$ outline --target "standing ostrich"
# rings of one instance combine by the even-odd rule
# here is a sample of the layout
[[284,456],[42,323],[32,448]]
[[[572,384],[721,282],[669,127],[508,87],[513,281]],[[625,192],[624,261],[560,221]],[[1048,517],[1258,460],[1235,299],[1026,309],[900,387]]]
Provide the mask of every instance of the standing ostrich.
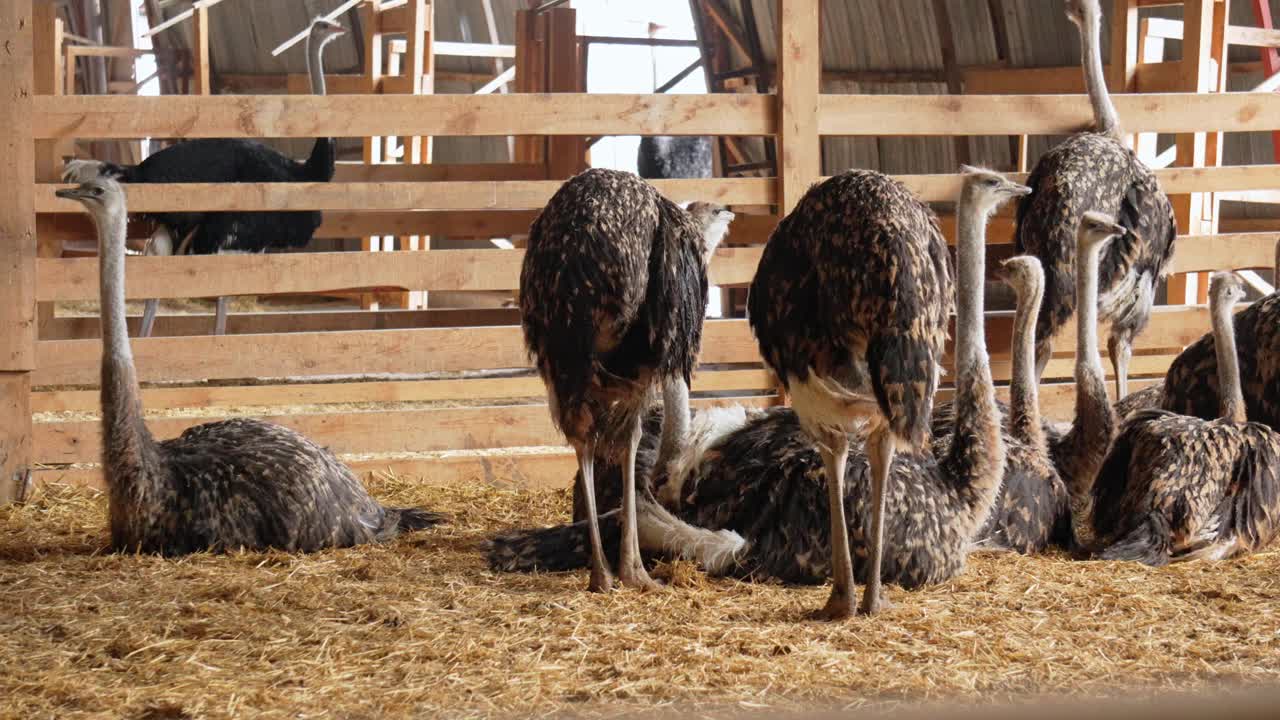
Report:
[[267,549],[306,551],[387,540],[407,531],[429,527],[442,520],[438,515],[418,509],[385,508],[371,498],[348,468],[329,452],[291,429],[243,417],[191,427],[178,438],[156,442],[146,427],[126,325],[124,290],[126,211],[124,192],[114,178],[98,177],[73,189],[58,189],[57,196],[81,202],[91,215],[98,230],[103,351],[101,390],[104,468],[108,485],[111,540],[113,549],[176,555],[206,550]]
[[[1280,432],[1280,289],[1254,303],[1234,316],[1233,327],[1238,351],[1237,360],[1245,400],[1246,416],[1253,421],[1265,424]],[[1117,412],[1123,415],[1138,409],[1155,407],[1207,420],[1220,416],[1221,399],[1216,334],[1211,332],[1185,348],[1171,364],[1163,383],[1134,394],[1117,404]],[[1276,277],[1280,279],[1280,243],[1277,243]]]
[[[334,176],[336,151],[334,137],[317,138],[307,162],[298,162],[258,142],[244,139],[194,139],[175,144],[149,156],[138,165],[120,165],[93,160],[71,160],[63,171],[63,182],[83,182],[103,174],[129,183],[330,182]],[[307,246],[323,219],[320,211],[295,212],[164,212],[147,214],[159,225],[147,248],[147,254],[160,255],[186,254],[259,253],[276,248]],[[306,43],[307,67],[313,93],[322,96],[326,93],[322,57],[326,44],[346,32],[341,25],[319,16],[312,21]],[[149,337],[153,328],[158,300],[147,300],[139,336]],[[215,334],[225,334],[229,300],[220,296],[216,307]]]
[[[896,446],[919,450],[925,448],[946,333],[952,286],[945,243],[932,212],[900,183],[877,172],[853,170],[812,187],[769,238],[750,289],[747,314],[764,359],[788,391],[800,422],[818,446],[828,478],[834,590],[820,615],[834,619],[852,615],[854,574],[843,504],[849,433],[859,421],[867,421],[866,449],[871,475],[869,554],[861,613],[879,612],[886,492]],[[958,303],[957,336],[964,353],[956,352],[964,416],[993,399],[984,351],[982,299],[972,297],[975,286],[981,295],[987,214],[1005,200],[1028,190],[995,174],[966,168],[965,186],[960,198],[963,289]],[[956,433],[975,442],[970,449],[958,440],[948,460],[981,459],[979,473],[992,463],[1002,469],[1005,454],[1000,439]]]
[[640,559],[635,516],[636,457],[641,437],[643,413],[655,384],[662,384],[665,410],[658,463],[673,455],[688,427],[688,384],[698,354],[708,293],[707,262],[734,216],[722,208],[698,202],[685,211],[633,174],[594,168],[577,175],[562,185],[532,226],[522,269],[519,302],[526,345],[547,387],[551,416],[577,453],[592,549],[590,590],[603,591],[612,588],[612,577],[605,561],[596,516],[593,473],[596,448],[616,452],[624,448],[622,501],[623,527],[618,573],[624,586],[653,587]]
[[1017,253],[1033,254],[1041,260],[1046,272],[1045,297],[1036,331],[1038,374],[1042,373],[1051,355],[1051,340],[1075,310],[1072,289],[1076,266],[1074,234],[1084,211],[1100,211],[1114,216],[1127,233],[1110,244],[1100,266],[1100,313],[1111,322],[1108,350],[1115,369],[1117,398],[1127,396],[1127,375],[1133,340],[1147,325],[1157,285],[1167,272],[1177,231],[1173,210],[1152,172],[1123,143],[1119,122],[1103,76],[1100,42],[1102,15],[1098,0],[1067,0],[1068,17],[1079,29],[1085,79],[1095,118],[1095,130],[1076,134],[1043,155],[1028,178],[1034,193],[1019,204],[1015,240]]
[[1280,511],[1280,434],[1263,424],[1247,422],[1231,307],[1245,295],[1242,283],[1233,273],[1216,273],[1211,277],[1210,302],[1220,388],[1224,389],[1220,418],[1208,421],[1161,410],[1139,410],[1130,415],[1096,482],[1093,526],[1101,558],[1139,561],[1152,566],[1194,557],[1220,559],[1261,549],[1275,537]]
[[[939,452],[894,453],[888,471],[894,482],[878,484],[885,494],[884,535],[891,540],[882,566],[874,565],[874,509],[877,504],[872,436],[883,430],[874,425],[828,431],[826,442],[843,444],[852,450],[852,462],[841,463],[844,483],[831,483],[831,450],[815,445],[800,406],[754,411],[715,409],[695,416],[685,453],[656,473],[661,496],[678,498],[677,518],[652,502],[641,503],[640,527],[645,549],[696,558],[710,571],[793,582],[819,583],[838,572],[839,542],[856,550],[844,558],[856,560],[858,573],[869,586],[874,572],[909,589],[953,577],[963,566],[968,549],[989,513],[1003,477],[1004,455],[982,328],[985,225],[989,213],[1004,200],[1027,190],[993,173],[968,169],[960,207],[959,290],[961,295],[956,355],[960,415]],[[496,537],[489,552],[490,565],[499,570],[566,569],[585,563],[585,529],[581,523]],[[815,187],[769,241],[772,248],[808,228],[796,222],[820,202],[839,211],[891,185],[900,207],[918,208],[925,220],[932,220],[895,182],[872,172],[850,172]],[[945,255],[940,255],[937,283],[949,286]],[[605,536],[617,537],[617,518],[604,518]],[[835,610],[851,611],[846,596],[837,598]],[[934,366],[930,365],[921,382],[934,382]],[[846,297],[836,291],[816,297]]]

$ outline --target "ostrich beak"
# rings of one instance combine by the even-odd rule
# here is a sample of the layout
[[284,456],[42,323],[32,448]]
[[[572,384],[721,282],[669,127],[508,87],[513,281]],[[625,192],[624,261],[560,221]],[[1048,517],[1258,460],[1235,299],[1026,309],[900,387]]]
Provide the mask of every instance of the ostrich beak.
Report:
[[67,188],[55,190],[55,196],[65,199],[74,200],[80,200],[86,198],[88,195],[86,191],[79,187],[74,188]]
[[1032,188],[1021,184],[1011,183],[1009,189],[1012,195],[1016,197],[1026,196],[1032,194]]

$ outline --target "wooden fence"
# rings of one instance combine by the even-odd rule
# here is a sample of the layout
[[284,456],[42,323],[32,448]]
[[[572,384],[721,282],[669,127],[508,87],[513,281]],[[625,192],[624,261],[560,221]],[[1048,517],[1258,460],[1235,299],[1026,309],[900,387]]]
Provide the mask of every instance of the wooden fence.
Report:
[[[78,206],[53,196],[58,185],[36,183],[34,147],[73,138],[547,135],[662,134],[774,136],[779,144],[779,177],[666,181],[655,184],[674,200],[703,199],[788,210],[819,176],[821,135],[1046,135],[1076,131],[1092,120],[1083,96],[836,96],[819,94],[818,0],[780,0],[778,93],[774,95],[620,95],[346,96],[60,97],[32,93],[31,0],[12,0],[0,8],[0,125],[0,188],[0,397],[0,501],[11,495],[26,468],[39,480],[98,484],[99,424],[71,413],[96,412],[100,348],[93,319],[58,318],[37,329],[36,304],[97,297],[96,258],[37,257],[38,243],[87,232]],[[561,445],[545,411],[540,381],[527,375],[436,380],[396,379],[395,375],[528,368],[513,310],[479,312],[432,311],[271,314],[232,317],[229,336],[208,336],[205,318],[161,318],[158,337],[133,341],[142,382],[187,384],[144,391],[147,408],[206,408],[201,416],[156,419],[150,425],[161,438],[235,408],[304,407],[304,412],[272,417],[353,458],[357,469],[389,467],[436,481],[467,479],[537,485],[568,484],[573,466],[571,453],[512,449]],[[498,233],[522,230],[559,185],[518,164],[492,168],[429,166],[347,168],[332,184],[146,185],[128,187],[130,210],[326,210],[321,236],[440,234],[463,227]],[[522,250],[491,249],[382,254],[332,253],[127,259],[128,298],[269,294],[395,287],[430,290],[508,290],[517,287]],[[1128,132],[1280,131],[1280,96],[1259,93],[1122,95],[1115,100]],[[762,368],[745,320],[709,320],[695,393],[715,391],[718,401],[772,402],[773,379]],[[1209,327],[1202,306],[1163,306],[1137,344],[1131,371],[1138,389],[1163,372],[1175,354]],[[1183,236],[1179,241],[1175,272],[1270,266],[1275,233]],[[1280,166],[1161,169],[1157,175],[1172,194],[1280,189]],[[713,262],[713,282],[730,287],[748,283],[777,215],[742,215],[730,231],[736,247],[719,250]],[[1042,395],[1048,413],[1070,414],[1073,333],[1058,337]],[[901,177],[926,201],[952,201],[960,188],[957,174]],[[1009,313],[991,312],[987,324],[997,379],[1008,378]],[[1006,215],[992,224],[993,255],[1009,252],[1011,223]],[[326,376],[388,376],[359,382],[320,382]]]

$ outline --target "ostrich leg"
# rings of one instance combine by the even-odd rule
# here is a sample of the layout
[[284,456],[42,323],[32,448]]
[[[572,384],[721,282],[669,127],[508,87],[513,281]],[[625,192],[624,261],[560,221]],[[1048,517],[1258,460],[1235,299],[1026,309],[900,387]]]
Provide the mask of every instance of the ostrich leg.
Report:
[[573,443],[580,469],[581,490],[584,499],[590,545],[590,561],[591,571],[589,589],[594,592],[607,592],[613,588],[613,578],[604,555],[597,512],[593,471],[594,459],[594,442]]
[[1127,377],[1129,364],[1132,353],[1132,345],[1130,339],[1112,334],[1108,342],[1108,351],[1115,370],[1116,400],[1122,399],[1127,396]]
[[144,311],[139,330],[138,337],[143,338],[149,338],[152,334],[158,306],[158,299],[147,299],[144,305]]
[[886,490],[895,449],[895,439],[887,424],[882,422],[868,437],[867,446],[872,485],[872,506],[870,555],[867,570],[866,584],[859,613],[870,615],[876,614],[889,604],[881,596],[881,569],[884,540],[883,528],[886,503]]
[[833,620],[852,616],[854,609],[853,598],[854,578],[844,503],[844,483],[848,449],[848,437],[842,430],[836,430],[818,444],[827,476],[833,585],[832,592],[825,606],[819,613],[820,617]]
[[[624,472],[622,501],[623,523],[618,572],[619,578],[623,585],[643,589],[655,589],[659,586],[649,576],[642,563],[637,527],[635,468],[638,450],[642,435],[642,415],[636,412],[629,440],[627,460],[623,468]],[[589,506],[588,512],[593,513]]]
[[227,318],[229,302],[229,298],[225,296],[221,296],[217,299],[216,306],[214,335],[224,335],[226,331]]

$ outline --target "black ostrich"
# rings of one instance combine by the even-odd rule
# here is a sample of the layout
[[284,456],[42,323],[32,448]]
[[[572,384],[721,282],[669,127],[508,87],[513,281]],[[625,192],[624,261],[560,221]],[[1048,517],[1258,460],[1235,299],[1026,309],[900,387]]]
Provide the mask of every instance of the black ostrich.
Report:
[[418,509],[385,508],[370,497],[353,474],[332,453],[290,429],[251,419],[239,418],[191,427],[178,438],[157,442],[146,427],[126,325],[124,267],[127,216],[124,193],[114,178],[98,177],[73,189],[57,190],[57,196],[81,202],[93,217],[99,236],[103,354],[102,358],[103,464],[109,492],[111,543],[113,549],[175,555],[206,550],[267,549],[307,551],[387,540],[403,532],[430,527],[442,519],[439,515]]
[[1039,257],[1046,272],[1045,297],[1036,331],[1038,373],[1042,372],[1050,357],[1052,338],[1074,313],[1075,233],[1084,212],[1099,211],[1115,217],[1128,231],[1109,245],[1100,267],[1100,312],[1112,324],[1107,347],[1116,373],[1117,398],[1127,395],[1127,375],[1133,340],[1147,325],[1158,283],[1166,275],[1177,233],[1172,207],[1151,171],[1123,144],[1118,119],[1104,80],[1100,44],[1102,14],[1098,0],[1067,0],[1068,17],[1079,28],[1085,79],[1095,118],[1095,130],[1076,134],[1042,156],[1027,181],[1034,193],[1020,203],[1017,214],[1016,251]]
[[[127,183],[328,182],[335,172],[335,139],[318,137],[308,159],[302,164],[258,142],[242,139],[194,139],[180,142],[149,156],[138,165],[120,165],[93,160],[71,160],[62,173],[64,182],[83,182],[103,174]],[[148,255],[258,253],[273,249],[307,246],[323,219],[320,211],[293,212],[163,212],[146,215],[159,225],[147,248]],[[341,25],[320,17],[313,19],[306,44],[308,72],[315,95],[326,94],[322,57],[324,45],[345,32]],[[149,337],[153,328],[158,301],[147,300],[139,336]],[[226,298],[218,298],[214,333],[225,334],[228,305]]]
[[686,211],[660,195],[652,186],[632,174],[593,168],[565,182],[533,223],[522,268],[519,301],[526,344],[547,387],[551,416],[577,453],[593,551],[590,588],[599,592],[612,587],[612,577],[603,554],[596,518],[593,469],[596,450],[627,454],[623,464],[623,530],[618,575],[625,586],[653,587],[640,559],[635,517],[635,460],[641,437],[641,419],[656,385],[662,385],[665,408],[660,461],[674,453],[688,427],[688,385],[698,354],[708,293],[707,262],[734,216],[720,207],[696,202]]
[[637,171],[640,177],[648,179],[697,178],[712,178],[712,151],[710,138],[703,136],[643,136],[640,140],[637,156]]
[[[988,516],[1004,475],[1004,452],[982,331],[983,260],[987,214],[1003,200],[1026,190],[993,173],[970,170],[961,207],[962,235],[960,254],[961,329],[957,340],[959,413],[949,435],[934,452],[928,447],[893,455],[886,492],[885,536],[890,539],[881,567],[872,564],[875,487],[869,435],[879,430],[862,426],[845,436],[850,452],[836,514],[831,511],[829,451],[816,448],[800,409],[772,408],[761,412],[719,408],[697,414],[684,450],[671,463],[653,470],[659,496],[674,512],[647,501],[641,504],[640,533],[645,550],[697,559],[709,572],[809,583],[821,582],[840,570],[833,560],[832,515],[849,518],[835,530],[852,548],[858,576],[870,584],[871,572],[909,589],[944,580],[960,572],[969,549]],[[505,571],[580,567],[585,561],[586,529],[580,523],[495,537],[488,555],[493,568]],[[617,537],[617,518],[609,515],[602,523],[607,539]],[[812,195],[802,202],[800,212],[816,199]]]
[[1232,323],[1232,306],[1244,296],[1243,283],[1232,273],[1215,273],[1211,279],[1210,303],[1217,358],[1216,370],[1222,401],[1219,418],[1204,420],[1163,410],[1138,410],[1130,414],[1098,477],[1094,490],[1093,547],[1102,558],[1139,561],[1153,566],[1190,558],[1222,559],[1262,549],[1275,538],[1280,520],[1280,433],[1261,423],[1247,421],[1234,336],[1239,323]]

